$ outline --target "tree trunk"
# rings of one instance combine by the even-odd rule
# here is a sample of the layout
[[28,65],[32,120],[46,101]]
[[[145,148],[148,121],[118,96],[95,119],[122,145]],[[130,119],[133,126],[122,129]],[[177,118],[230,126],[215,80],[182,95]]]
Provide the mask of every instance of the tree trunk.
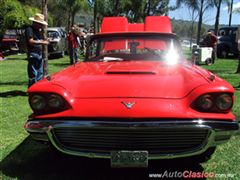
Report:
[[96,20],[97,22],[97,0],[95,0],[94,5],[94,21],[93,19],[94,23],[93,21],[94,25],[94,35],[97,31],[97,27],[96,29],[97,24]]
[[68,31],[72,30],[71,29],[71,10],[69,10],[68,15]]
[[100,30],[100,18],[98,16],[96,19],[96,29],[98,33]]
[[75,13],[72,12],[71,15],[71,23],[72,21],[71,26],[75,25],[74,24],[75,18]]
[[190,50],[192,50],[193,39],[193,35],[194,23],[194,15],[195,9],[192,9],[192,15],[191,22],[192,20],[191,24],[190,35]]
[[230,9],[230,10],[229,14],[230,12],[229,17],[229,26],[231,26],[232,13],[233,7],[233,0],[231,0]]
[[200,40],[201,29],[202,25],[203,11],[204,0],[201,0],[200,8],[199,15],[198,27],[197,34],[197,44],[199,44]]
[[221,6],[222,0],[219,0],[217,6],[217,10],[215,22],[215,25],[214,32],[216,36],[218,32],[219,20],[220,16]]
[[119,11],[119,0],[115,0],[114,9],[113,16],[118,16],[120,12]]
[[[44,68],[43,73],[44,71],[44,77],[48,76],[48,45],[43,45],[43,54]],[[43,7],[42,11],[46,22],[48,22],[48,10],[47,6],[48,4],[48,0],[42,0],[42,7]],[[47,24],[45,27],[44,25],[43,34],[44,39],[47,39],[47,26],[48,28]]]
[[148,1],[148,5],[147,8],[148,6],[146,16],[149,16],[150,14],[151,5],[150,1]]
[[143,17],[144,15],[143,20],[147,17],[145,16],[149,16],[150,12],[150,0],[147,0],[145,3],[144,8],[143,15],[144,13]]

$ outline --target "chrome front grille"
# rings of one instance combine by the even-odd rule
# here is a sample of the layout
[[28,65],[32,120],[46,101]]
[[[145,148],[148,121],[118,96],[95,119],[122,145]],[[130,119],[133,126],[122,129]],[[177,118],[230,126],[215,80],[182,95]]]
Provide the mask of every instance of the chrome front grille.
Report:
[[172,128],[158,129],[154,128],[142,129],[123,128],[119,129],[95,128],[57,128],[52,130],[54,141],[64,148],[69,150],[76,151],[98,153],[104,153],[108,154],[110,151],[125,150],[147,150],[151,154],[173,154],[182,153],[190,151],[198,150],[207,143],[207,139],[209,135],[210,131],[208,129],[198,128],[182,128],[170,129]]

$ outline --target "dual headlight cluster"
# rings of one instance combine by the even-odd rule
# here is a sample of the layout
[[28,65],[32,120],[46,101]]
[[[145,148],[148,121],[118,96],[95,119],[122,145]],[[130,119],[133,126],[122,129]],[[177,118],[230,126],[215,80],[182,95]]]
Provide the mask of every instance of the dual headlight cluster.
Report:
[[221,94],[206,94],[199,97],[194,104],[195,108],[196,109],[203,112],[226,112],[230,111],[233,105],[233,99],[231,94],[223,93]]
[[66,102],[60,95],[54,94],[34,94],[29,97],[29,101],[30,105],[34,112],[53,112],[60,111],[66,108]]

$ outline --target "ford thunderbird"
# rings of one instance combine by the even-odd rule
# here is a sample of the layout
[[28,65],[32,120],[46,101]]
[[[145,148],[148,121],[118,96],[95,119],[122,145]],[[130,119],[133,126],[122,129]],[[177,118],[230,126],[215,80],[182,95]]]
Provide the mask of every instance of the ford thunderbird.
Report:
[[169,18],[164,16],[145,17],[145,23],[133,24],[129,23],[125,17],[108,17],[103,19],[100,32],[90,37],[86,56],[84,61],[71,66],[40,81],[29,88],[29,103],[33,112],[29,117],[24,128],[29,132],[33,139],[41,141],[48,141],[59,151],[66,154],[94,158],[109,158],[112,167],[146,167],[149,160],[158,159],[190,158],[195,160],[199,163],[208,160],[218,144],[226,142],[234,135],[238,134],[240,125],[231,111],[234,104],[234,88],[224,80],[208,71],[185,60],[181,50],[181,46],[176,36],[172,31]]

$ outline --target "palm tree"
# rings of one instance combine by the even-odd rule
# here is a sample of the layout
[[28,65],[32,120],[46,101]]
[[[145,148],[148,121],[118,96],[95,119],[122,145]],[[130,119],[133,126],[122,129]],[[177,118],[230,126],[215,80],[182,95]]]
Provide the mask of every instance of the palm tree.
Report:
[[214,33],[217,34],[218,32],[219,21],[221,8],[222,0],[214,0],[214,5],[216,6],[217,10],[216,14],[215,23]]
[[197,44],[199,44],[200,40],[201,31],[202,27],[203,16],[206,10],[213,7],[214,5],[213,0],[197,0],[199,4],[199,17],[198,24],[197,39]]
[[177,0],[177,2],[176,7],[180,7],[181,3],[184,3],[190,10],[191,8],[191,23],[190,38],[190,51],[191,49],[193,36],[194,22],[196,17],[195,16],[195,12],[199,10],[198,2],[195,0],[187,0],[181,1],[183,0]]
[[231,26],[232,15],[233,7],[233,0],[231,0],[230,3],[229,17],[229,26]]
[[224,3],[228,5],[227,6],[229,14],[229,26],[231,26],[232,15],[233,11],[233,0],[223,0]]
[[199,44],[201,32],[202,26],[203,16],[206,10],[213,7],[214,5],[213,1],[215,0],[177,0],[176,3],[178,7],[180,4],[184,4],[188,6],[189,8],[194,9],[198,12],[198,21],[197,38],[197,43]]

